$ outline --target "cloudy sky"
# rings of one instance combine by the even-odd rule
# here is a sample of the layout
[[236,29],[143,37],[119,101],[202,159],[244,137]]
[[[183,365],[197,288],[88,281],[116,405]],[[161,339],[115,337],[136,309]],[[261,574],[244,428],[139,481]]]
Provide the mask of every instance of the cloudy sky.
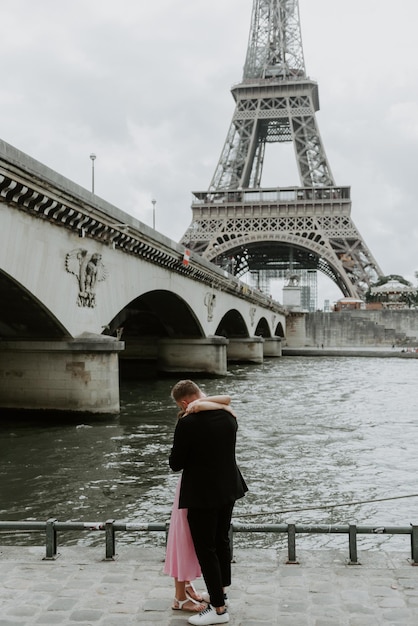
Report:
[[[230,88],[241,81],[250,25],[252,0],[12,0],[0,0],[1,25],[0,138],[90,190],[91,186],[91,153],[95,153],[95,194],[152,226],[152,200],[156,199],[156,229],[174,240],[179,240],[191,222],[192,191],[208,188],[235,108]],[[336,184],[352,186],[352,218],[384,274],[400,274],[416,283],[418,231],[417,199],[418,161],[418,0],[299,0],[307,75],[318,82],[321,108],[316,117]],[[324,297],[336,299],[342,295],[336,287],[321,286],[318,305]],[[265,181],[268,185],[300,184],[289,170],[289,180]]]

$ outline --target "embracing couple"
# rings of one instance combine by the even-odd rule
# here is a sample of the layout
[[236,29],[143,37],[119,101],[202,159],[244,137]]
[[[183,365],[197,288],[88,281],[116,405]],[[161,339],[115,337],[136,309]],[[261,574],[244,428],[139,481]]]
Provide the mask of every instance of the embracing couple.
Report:
[[[236,500],[244,496],[247,487],[237,465],[235,455],[237,420],[230,406],[230,396],[207,397],[192,380],[178,381],[171,391],[171,395],[181,411],[176,425],[169,463],[172,470],[182,472],[173,508],[167,545],[165,572],[175,577],[176,594],[173,609],[181,609],[197,613],[188,619],[190,624],[197,626],[228,623],[229,619],[225,589],[231,584],[231,554],[229,534],[233,508]],[[207,593],[198,595],[191,582],[200,575],[200,569],[207,587]],[[202,600],[209,604],[201,604]]]

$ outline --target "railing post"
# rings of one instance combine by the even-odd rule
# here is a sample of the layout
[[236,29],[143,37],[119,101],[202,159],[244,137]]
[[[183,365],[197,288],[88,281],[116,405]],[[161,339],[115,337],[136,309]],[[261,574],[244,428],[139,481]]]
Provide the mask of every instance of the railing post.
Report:
[[357,548],[357,526],[354,524],[349,524],[349,556],[348,565],[361,565],[358,561]]
[[46,523],[46,554],[43,560],[55,560],[57,557],[57,533],[55,527],[55,522],[58,521],[54,518],[49,518]]
[[105,521],[105,541],[106,549],[105,560],[114,560],[115,554],[115,539],[114,520],[110,519]]
[[411,524],[411,564],[417,567],[418,563],[418,526],[416,525]]
[[288,524],[288,559],[285,564],[300,564],[296,557],[296,528],[295,524]]

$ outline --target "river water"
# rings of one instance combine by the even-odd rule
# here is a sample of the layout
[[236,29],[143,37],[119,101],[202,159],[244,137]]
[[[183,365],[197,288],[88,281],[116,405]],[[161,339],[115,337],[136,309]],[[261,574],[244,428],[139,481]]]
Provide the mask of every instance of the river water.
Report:
[[[244,523],[356,524],[380,526],[407,526],[418,523],[418,485],[416,480],[418,463],[418,360],[346,357],[285,357],[266,361],[261,365],[230,366],[228,376],[220,379],[198,379],[206,394],[230,393],[239,421],[237,458],[250,490],[235,506],[234,521]],[[16,422],[3,410],[0,428],[0,520],[44,520],[53,517],[61,521],[71,520],[97,522],[112,518],[122,522],[167,522],[178,476],[170,471],[167,463],[177,412],[170,396],[170,389],[177,379],[163,378],[159,380],[123,382],[121,389],[122,410],[120,416],[98,420],[82,417],[76,422],[34,424],[27,420]],[[59,544],[98,545],[105,542],[103,532],[66,532],[59,535]],[[164,533],[117,533],[117,544],[162,545],[165,539]],[[285,537],[256,533],[252,535],[238,533],[234,538],[234,545],[266,546],[284,544]],[[36,533],[12,533],[4,530],[0,535],[0,544],[42,544],[45,540]],[[303,546],[347,545],[347,538],[335,535],[303,535]],[[401,545],[408,551],[409,537],[365,536],[360,540],[360,545],[375,546],[378,541],[396,549]],[[196,446],[205,446],[204,441],[196,440]]]

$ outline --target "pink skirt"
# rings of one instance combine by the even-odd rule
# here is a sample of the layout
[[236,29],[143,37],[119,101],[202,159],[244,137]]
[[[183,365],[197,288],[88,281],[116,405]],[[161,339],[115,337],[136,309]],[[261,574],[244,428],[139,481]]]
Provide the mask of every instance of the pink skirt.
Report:
[[177,486],[171,515],[170,524],[167,541],[166,554],[164,569],[164,573],[176,578],[180,581],[192,581],[201,576],[201,571],[199,563],[197,559],[187,519],[187,509],[178,509],[181,476]]

